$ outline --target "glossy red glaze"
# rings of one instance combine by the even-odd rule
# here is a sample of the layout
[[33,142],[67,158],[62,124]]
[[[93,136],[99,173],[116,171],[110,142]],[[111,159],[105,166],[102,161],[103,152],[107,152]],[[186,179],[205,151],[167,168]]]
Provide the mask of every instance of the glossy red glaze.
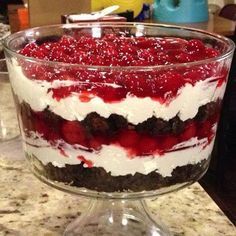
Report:
[[[34,43],[30,43],[23,48],[20,53],[26,56],[42,59],[49,61],[63,62],[72,64],[105,66],[143,66],[170,65],[187,62],[192,62],[217,56],[219,53],[216,49],[210,48],[201,41],[196,39],[188,40],[177,38],[132,37],[119,36],[111,34],[107,34],[101,38],[93,38],[90,36],[64,36],[56,41],[50,42],[45,42],[40,44]],[[164,103],[174,98],[177,94],[178,90],[187,83],[195,84],[197,81],[206,79],[213,76],[217,76],[219,81],[225,79],[225,73],[216,74],[216,64],[201,65],[190,68],[168,69],[158,69],[146,71],[138,71],[134,69],[126,71],[102,70],[89,70],[78,66],[73,68],[60,67],[60,65],[53,67],[30,62],[24,62],[23,69],[26,76],[31,79],[51,81],[56,80],[69,80],[82,82],[69,87],[63,86],[55,89],[51,89],[54,98],[58,100],[69,96],[75,92],[79,94],[78,98],[83,102],[87,102],[90,97],[97,96],[101,98],[106,102],[116,102],[124,99],[127,95],[141,97],[150,97]]]

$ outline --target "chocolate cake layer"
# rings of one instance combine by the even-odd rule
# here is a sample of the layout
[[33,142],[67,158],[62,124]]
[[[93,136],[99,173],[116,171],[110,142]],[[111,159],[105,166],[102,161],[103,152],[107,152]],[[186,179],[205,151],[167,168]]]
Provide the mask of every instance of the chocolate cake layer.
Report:
[[[160,118],[152,117],[143,122],[136,125],[130,124],[127,119],[121,116],[116,114],[111,114],[107,119],[101,116],[95,112],[90,113],[80,122],[86,131],[90,135],[105,135],[112,136],[116,133],[122,129],[127,128],[132,130],[136,130],[138,133],[152,135],[150,136],[167,135],[177,135],[181,133],[186,125],[191,122],[203,122],[209,119],[215,115],[219,114],[220,106],[220,101],[208,103],[200,107],[197,114],[194,118],[183,121],[177,116],[176,116],[168,121],[166,121]],[[55,114],[48,109],[41,112],[34,112],[31,108],[27,103],[23,102],[24,103],[19,104],[20,108],[21,119],[25,130],[29,130],[35,131],[37,128],[37,123],[42,122],[46,125],[52,128],[52,131],[60,135],[60,129],[61,125],[65,120],[59,116]]]
[[122,192],[131,191],[135,192],[156,190],[165,187],[171,186],[177,184],[188,182],[196,181],[204,172],[208,166],[209,160],[205,160],[195,165],[189,164],[185,166],[180,167],[176,167],[173,171],[171,177],[162,177],[161,175],[154,171],[146,175],[139,173],[131,174],[123,176],[113,176],[102,168],[92,167],[94,168],[84,168],[83,163],[76,165],[65,165],[65,167],[59,168],[54,166],[50,163],[44,166],[39,160],[34,157],[25,154],[30,161],[36,170],[41,175],[50,180],[55,181],[62,182],[67,185],[78,187],[85,188],[96,191],[103,192]]

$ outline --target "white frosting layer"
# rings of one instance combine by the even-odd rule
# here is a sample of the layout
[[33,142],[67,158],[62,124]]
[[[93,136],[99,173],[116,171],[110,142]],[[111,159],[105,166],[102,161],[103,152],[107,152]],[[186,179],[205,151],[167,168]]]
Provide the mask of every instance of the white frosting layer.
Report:
[[[181,120],[185,121],[185,120],[193,118],[197,113],[199,107],[223,97],[225,86],[224,82],[221,87],[217,87],[217,82],[216,78],[210,78],[204,81],[199,81],[193,87],[191,84],[187,84],[179,90],[176,98],[167,105],[159,103],[159,102],[148,97],[144,98],[140,98],[133,96],[128,96],[120,102],[114,103],[105,103],[101,98],[97,97],[92,98],[89,102],[84,102],[80,101],[77,94],[73,94],[59,101],[52,97],[52,92],[47,93],[49,88],[57,88],[63,86],[67,86],[71,85],[72,81],[53,81],[53,83],[42,81],[30,80],[23,74],[21,68],[15,60],[13,63],[8,63],[10,79],[14,92],[20,101],[24,101],[30,104],[31,108],[36,111],[41,111],[48,107],[53,112],[67,120],[83,120],[90,112],[96,112],[106,118],[115,113],[127,118],[130,123],[137,124],[142,122],[153,116],[167,120],[168,120],[174,117],[178,114]],[[114,84],[110,84],[110,86],[119,86]]]
[[[214,140],[207,146],[207,139],[197,140],[197,138],[193,138],[187,142],[176,145],[171,152],[168,152],[161,156],[157,154],[154,155],[131,158],[128,157],[126,151],[122,147],[114,145],[102,145],[102,149],[99,151],[90,152],[79,149],[79,146],[73,146],[64,143],[64,151],[67,156],[63,155],[61,151],[57,148],[52,146],[46,141],[35,134],[30,138],[26,138],[24,141],[24,149],[29,155],[33,155],[39,159],[44,164],[52,163],[55,166],[60,168],[65,166],[65,164],[76,165],[82,162],[76,157],[82,156],[87,160],[92,161],[94,167],[102,167],[113,176],[120,176],[130,174],[141,173],[146,175],[153,171],[156,171],[164,177],[171,176],[172,171],[179,166],[184,166],[188,164],[196,164],[207,159],[212,151]],[[186,146],[186,150],[182,148]]]

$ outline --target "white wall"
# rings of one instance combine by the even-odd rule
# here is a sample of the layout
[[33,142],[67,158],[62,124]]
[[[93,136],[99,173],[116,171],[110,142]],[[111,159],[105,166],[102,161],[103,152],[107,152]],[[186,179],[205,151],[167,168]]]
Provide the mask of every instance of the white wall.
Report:
[[211,4],[216,4],[222,7],[223,5],[232,3],[236,3],[236,0],[208,0],[208,3]]

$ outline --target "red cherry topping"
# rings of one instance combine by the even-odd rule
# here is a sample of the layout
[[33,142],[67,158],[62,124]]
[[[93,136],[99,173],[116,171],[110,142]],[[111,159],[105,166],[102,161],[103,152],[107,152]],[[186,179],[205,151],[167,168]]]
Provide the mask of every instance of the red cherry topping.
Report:
[[108,143],[107,139],[103,136],[100,136],[96,135],[98,136],[92,137],[89,139],[89,147],[94,149],[96,150],[100,150],[102,145],[104,144],[108,144]]
[[194,122],[190,122],[192,123],[187,124],[184,129],[183,133],[181,133],[180,137],[181,141],[185,141],[191,139],[191,138],[196,136],[196,130],[197,132],[196,126]]
[[[201,40],[193,39],[188,41],[183,39],[177,38],[134,37],[129,37],[109,34],[97,39],[87,35],[82,36],[75,33],[73,36],[66,35],[60,38],[28,44],[19,52],[26,56],[52,61],[69,63],[86,65],[107,66],[143,66],[170,65],[180,63],[191,62],[217,56],[219,53],[216,49],[206,46]],[[203,66],[195,67],[191,70],[188,68],[178,71],[169,70],[165,71],[156,69],[145,71],[130,70],[110,71],[81,69],[81,67],[53,67],[38,63],[27,62],[22,62],[24,74],[31,79],[51,81],[56,80],[66,80],[79,81],[82,83],[76,85],[56,88],[48,90],[53,92],[53,97],[58,100],[68,97],[73,93],[81,94],[86,92],[101,98],[106,102],[114,102],[122,100],[128,94],[140,97],[151,97],[160,101],[168,101],[176,96],[178,90],[187,83],[193,84],[200,80],[203,80],[215,75],[214,65],[203,68]],[[87,100],[82,96],[78,96],[83,102]]]
[[155,150],[156,152],[156,150],[158,146],[158,144],[156,139],[145,135],[143,135],[137,147],[141,155],[143,155],[152,154]]
[[92,168],[93,166],[93,162],[89,160],[88,160],[83,156],[78,156],[77,159],[78,159],[82,162],[87,165],[88,168]]
[[77,121],[65,121],[62,126],[61,130],[64,140],[70,144],[79,144],[84,145],[86,142],[86,136],[85,131],[82,125]]
[[198,133],[197,131],[198,137],[199,139],[208,137],[211,132],[210,132],[212,128],[212,123],[210,121],[206,121],[202,123],[201,123],[198,128]]
[[132,130],[124,130],[120,133],[119,138],[119,142],[121,146],[126,147],[136,147],[137,144],[139,140],[139,136],[136,131]]
[[172,148],[172,147],[178,143],[178,138],[174,136],[170,136],[172,135],[164,137],[163,136],[162,145],[162,149],[164,150],[168,150]]
[[35,129],[38,133],[44,135],[42,136],[47,136],[49,132],[49,128],[43,121],[39,120],[35,120]]

